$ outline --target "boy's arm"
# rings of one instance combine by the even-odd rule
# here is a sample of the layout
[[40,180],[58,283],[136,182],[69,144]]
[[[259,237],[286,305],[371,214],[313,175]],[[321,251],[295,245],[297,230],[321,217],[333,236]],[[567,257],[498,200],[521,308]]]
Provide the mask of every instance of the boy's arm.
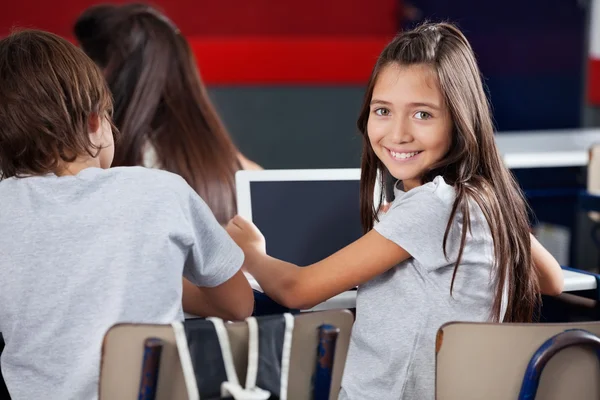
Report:
[[254,308],[254,300],[252,288],[241,270],[244,258],[244,254],[218,222],[206,203],[180,178],[188,197],[187,202],[183,202],[183,212],[186,220],[180,223],[189,227],[188,234],[182,245],[188,249],[187,257],[183,270],[183,290],[182,303],[184,311],[201,316],[215,316],[230,320],[242,320],[251,315]]
[[249,285],[247,280],[241,270],[231,278],[222,284],[213,288],[205,287],[199,287],[184,278],[183,281],[183,308],[184,312],[203,317],[213,316],[221,318],[225,320],[243,320],[252,314],[254,302],[252,290],[249,290]]
[[564,277],[561,267],[554,257],[544,248],[534,236],[530,234],[531,240],[531,244],[532,260],[536,271],[540,286],[541,293],[547,295],[556,296],[562,293],[564,285]]

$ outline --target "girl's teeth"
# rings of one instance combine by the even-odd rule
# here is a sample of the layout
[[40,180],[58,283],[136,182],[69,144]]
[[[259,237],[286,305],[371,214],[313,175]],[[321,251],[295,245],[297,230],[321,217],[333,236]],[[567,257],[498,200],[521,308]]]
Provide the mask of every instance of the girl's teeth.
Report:
[[414,156],[418,154],[420,152],[402,153],[398,153],[391,151],[390,151],[393,157],[399,159],[406,159]]

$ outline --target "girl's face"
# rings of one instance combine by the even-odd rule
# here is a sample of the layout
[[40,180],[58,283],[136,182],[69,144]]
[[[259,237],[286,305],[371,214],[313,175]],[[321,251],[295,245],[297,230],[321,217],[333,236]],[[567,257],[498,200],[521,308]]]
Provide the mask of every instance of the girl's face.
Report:
[[403,181],[404,189],[409,190],[422,184],[421,178],[425,170],[443,158],[451,146],[453,121],[446,105],[436,77],[431,67],[424,65],[401,66],[397,64],[391,64],[381,69],[375,84],[370,104],[370,112],[367,127],[368,136],[374,152],[396,179]]

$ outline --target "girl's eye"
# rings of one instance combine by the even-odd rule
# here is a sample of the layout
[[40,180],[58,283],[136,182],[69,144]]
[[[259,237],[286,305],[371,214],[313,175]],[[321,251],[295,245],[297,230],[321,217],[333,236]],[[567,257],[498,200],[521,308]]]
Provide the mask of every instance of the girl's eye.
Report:
[[374,111],[376,115],[383,116],[388,116],[390,113],[389,109],[385,108],[378,108]]
[[429,119],[432,117],[431,114],[428,113],[423,111],[419,111],[413,116],[418,119],[425,120]]

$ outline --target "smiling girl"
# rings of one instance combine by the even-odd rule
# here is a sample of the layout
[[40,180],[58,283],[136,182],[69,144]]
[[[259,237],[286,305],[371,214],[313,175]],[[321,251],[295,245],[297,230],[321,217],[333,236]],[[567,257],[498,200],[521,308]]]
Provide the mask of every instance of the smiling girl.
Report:
[[[361,185],[361,210],[365,236],[322,261],[304,268],[266,256],[264,239],[255,226],[239,217],[233,218],[227,230],[246,254],[245,266],[273,300],[292,308],[307,308],[358,285],[357,312],[340,397],[346,399],[434,399],[435,337],[441,325],[449,321],[531,321],[540,293],[557,294],[562,290],[563,279],[560,267],[550,254],[530,235],[525,202],[517,184],[503,163],[495,144],[491,115],[473,52],[464,35],[453,24],[424,24],[398,36],[384,49],[377,62],[367,89],[358,124],[364,138]],[[379,170],[384,185],[389,175],[395,177],[394,200],[378,222],[379,204],[374,204],[373,193]]]

